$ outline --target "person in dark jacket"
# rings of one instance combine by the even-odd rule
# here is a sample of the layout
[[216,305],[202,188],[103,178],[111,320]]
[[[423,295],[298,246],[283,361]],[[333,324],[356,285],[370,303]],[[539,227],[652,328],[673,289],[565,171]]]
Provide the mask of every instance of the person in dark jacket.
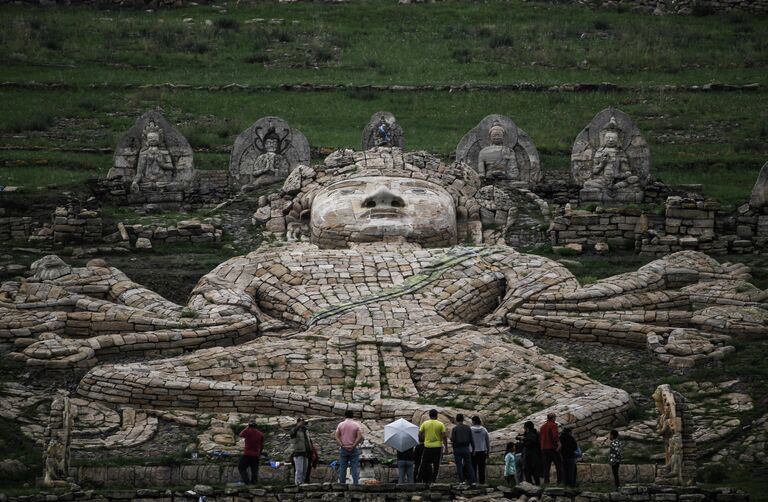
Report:
[[576,452],[578,448],[578,445],[569,428],[564,427],[560,435],[560,442],[563,467],[564,482],[566,486],[575,487],[576,483],[577,467],[576,468],[577,457]]
[[397,451],[398,482],[398,484],[414,483],[414,464],[416,457],[416,447],[411,448],[403,451]]
[[414,447],[414,481],[417,483],[423,482],[423,479],[421,475],[421,469],[422,457],[424,449],[424,445],[423,441],[420,441],[419,444]]
[[525,480],[536,485],[540,485],[541,461],[541,457],[539,441],[539,436],[532,421],[527,421],[524,425],[523,446],[523,461],[525,476]]
[[475,485],[476,481],[474,469],[472,463],[471,455],[475,448],[474,440],[471,428],[464,423],[464,414],[456,414],[456,424],[451,433],[451,441],[453,448],[456,469],[459,482],[463,484],[467,478],[471,485]]

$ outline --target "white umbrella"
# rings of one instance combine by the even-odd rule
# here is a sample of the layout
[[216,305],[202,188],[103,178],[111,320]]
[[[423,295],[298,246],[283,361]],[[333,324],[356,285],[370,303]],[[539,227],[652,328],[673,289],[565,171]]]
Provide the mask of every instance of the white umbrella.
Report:
[[392,423],[385,425],[384,430],[384,443],[392,447],[401,452],[410,449],[418,444],[419,427],[411,422],[401,418]]

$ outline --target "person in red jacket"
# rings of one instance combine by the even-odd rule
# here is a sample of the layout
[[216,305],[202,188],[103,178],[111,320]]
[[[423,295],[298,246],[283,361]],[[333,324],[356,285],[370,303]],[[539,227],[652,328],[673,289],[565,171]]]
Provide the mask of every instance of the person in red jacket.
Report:
[[547,420],[541,427],[539,432],[540,444],[542,455],[543,475],[545,484],[550,482],[550,472],[551,464],[554,463],[556,471],[557,481],[559,485],[562,481],[562,471],[560,452],[560,447],[558,427],[555,421],[556,416],[553,412],[547,415]]
[[[256,428],[256,423],[250,422],[246,428],[242,430],[239,436],[245,439],[244,451],[238,465],[238,468],[243,484],[255,484],[258,480],[259,463],[264,441],[264,434]],[[251,471],[251,478],[248,477],[248,471],[249,467]]]

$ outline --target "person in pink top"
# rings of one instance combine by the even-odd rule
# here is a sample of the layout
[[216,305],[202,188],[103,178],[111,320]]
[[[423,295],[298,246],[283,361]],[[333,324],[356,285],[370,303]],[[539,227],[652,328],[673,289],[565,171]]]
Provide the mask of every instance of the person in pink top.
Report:
[[[244,484],[255,484],[258,480],[259,463],[264,441],[264,434],[256,428],[256,422],[250,422],[247,428],[242,430],[239,436],[245,439],[245,443],[243,453],[238,465],[238,469]],[[249,480],[248,473],[249,467],[251,471],[251,475]]]
[[345,410],[345,420],[338,424],[335,433],[335,438],[340,447],[339,454],[339,483],[346,484],[346,475],[347,467],[349,464],[352,474],[353,484],[359,484],[359,469],[360,451],[358,446],[363,440],[362,428],[358,422],[351,419],[353,415],[351,410]]

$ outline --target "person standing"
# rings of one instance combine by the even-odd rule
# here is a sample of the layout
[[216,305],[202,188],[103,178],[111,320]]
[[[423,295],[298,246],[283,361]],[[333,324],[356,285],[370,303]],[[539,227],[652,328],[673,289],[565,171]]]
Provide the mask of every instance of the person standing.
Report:
[[[261,431],[257,429],[255,422],[251,421],[246,428],[240,432],[239,437],[245,438],[244,450],[238,464],[238,470],[244,484],[255,484],[258,482],[259,464],[264,441],[264,435]],[[250,468],[250,479],[247,473]]]
[[474,450],[472,456],[472,463],[478,484],[485,484],[486,480],[486,463],[490,446],[490,439],[489,434],[486,428],[482,426],[481,420],[479,416],[473,416],[471,429],[474,446]]
[[406,450],[397,452],[398,482],[398,484],[414,483],[414,466],[416,455],[416,447],[412,447]]
[[444,424],[437,419],[438,413],[436,409],[429,410],[429,419],[422,423],[419,430],[420,440],[423,440],[424,444],[420,469],[421,481],[425,483],[435,483],[439,472],[439,467],[443,451],[447,451],[447,436]]
[[416,483],[423,482],[421,475],[421,467],[423,455],[424,448],[423,437],[414,449],[414,478]]
[[516,466],[515,479],[517,483],[522,483],[524,480],[524,469],[523,460],[524,446],[523,435],[525,431],[523,429],[523,433],[518,435],[515,439],[514,450]]
[[451,433],[451,441],[453,448],[455,464],[459,483],[465,483],[467,479],[473,487],[476,483],[475,472],[472,464],[471,455],[475,448],[472,431],[470,427],[464,424],[464,414],[457,414],[455,419],[456,423]]
[[559,436],[557,424],[555,421],[556,415],[553,413],[548,413],[546,422],[541,427],[539,432],[540,438],[540,446],[542,454],[542,463],[544,482],[549,484],[550,480],[550,468],[552,463],[554,463],[556,472],[557,484],[562,483],[562,473]]
[[610,431],[609,463],[611,466],[615,487],[619,488],[620,484],[619,473],[619,469],[622,458],[622,444],[620,440],[618,431],[614,429]]
[[576,464],[577,460],[577,453],[578,445],[569,428],[565,427],[560,435],[560,440],[562,460],[563,466],[564,482],[566,486],[575,487],[577,480],[577,468]]
[[307,466],[307,469],[305,474],[305,478],[304,482],[308,484],[311,482],[311,473],[313,469],[317,468],[319,460],[319,454],[315,444],[311,441],[311,450]]
[[536,485],[540,485],[541,462],[540,443],[538,434],[532,421],[528,421],[524,424],[523,447],[523,463],[524,467],[525,481]]
[[338,424],[335,433],[335,439],[339,446],[339,484],[346,484],[347,465],[351,470],[354,485],[359,484],[360,452],[358,445],[362,442],[363,438],[362,428],[360,424],[352,419],[353,414],[351,410],[346,410],[344,420]]
[[515,455],[515,443],[509,442],[506,446],[504,461],[504,476],[509,486],[515,486],[516,482],[517,466]]
[[298,417],[296,424],[291,430],[290,434],[292,449],[292,457],[295,468],[295,476],[294,480],[296,485],[305,483],[307,468],[311,453],[312,445],[306,427],[306,423],[302,417]]

